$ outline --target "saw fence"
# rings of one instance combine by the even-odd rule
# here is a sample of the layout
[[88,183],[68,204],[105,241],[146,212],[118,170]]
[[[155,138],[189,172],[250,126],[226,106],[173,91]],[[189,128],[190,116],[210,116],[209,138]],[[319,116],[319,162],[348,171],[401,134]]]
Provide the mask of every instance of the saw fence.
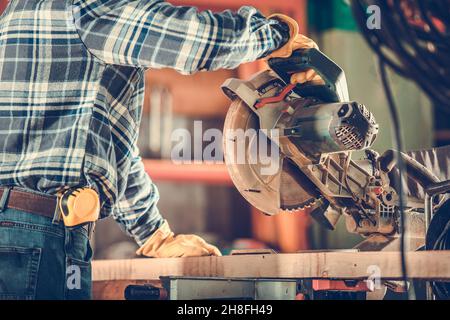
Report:
[[[310,252],[290,254],[256,254],[213,257],[154,259],[107,260],[93,261],[93,293],[95,299],[124,299],[124,288],[130,284],[139,284],[148,283],[156,285],[160,282],[160,277],[178,277],[234,279],[292,279],[353,280],[358,281],[377,278],[381,280],[401,280],[402,274],[399,252],[347,252]],[[406,259],[408,270],[408,277],[412,279],[450,281],[450,251],[428,251],[424,252],[408,252]]]

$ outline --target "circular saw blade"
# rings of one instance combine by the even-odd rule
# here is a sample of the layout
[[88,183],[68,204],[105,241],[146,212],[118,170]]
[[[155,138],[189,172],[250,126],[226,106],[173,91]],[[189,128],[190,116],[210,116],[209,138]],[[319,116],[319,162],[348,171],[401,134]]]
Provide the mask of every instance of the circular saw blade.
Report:
[[[314,205],[315,201],[320,198],[320,194],[312,183],[292,161],[279,152],[279,157],[272,157],[270,163],[255,158],[255,144],[268,143],[269,145],[266,150],[270,150],[270,140],[261,141],[261,135],[252,133],[259,133],[259,118],[241,99],[235,99],[231,105],[226,116],[224,128],[224,150],[225,162],[232,180],[239,191],[249,203],[266,214],[273,215],[286,211],[297,210]],[[277,170],[266,175],[268,167],[276,165]]]

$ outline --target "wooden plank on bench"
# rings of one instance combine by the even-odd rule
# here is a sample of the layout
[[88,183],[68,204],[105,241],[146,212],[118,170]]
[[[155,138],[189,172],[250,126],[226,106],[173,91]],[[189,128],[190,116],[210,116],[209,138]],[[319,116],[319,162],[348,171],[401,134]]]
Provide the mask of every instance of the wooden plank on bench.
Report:
[[[244,278],[326,278],[349,279],[367,278],[374,272],[379,272],[380,277],[384,279],[401,279],[402,275],[399,252],[305,252],[292,254],[260,254],[214,257],[173,258],[114,260],[101,260],[93,261],[93,281],[134,280],[158,280],[160,276],[188,276]],[[408,277],[413,278],[450,280],[450,251],[427,251],[425,252],[407,252]]]

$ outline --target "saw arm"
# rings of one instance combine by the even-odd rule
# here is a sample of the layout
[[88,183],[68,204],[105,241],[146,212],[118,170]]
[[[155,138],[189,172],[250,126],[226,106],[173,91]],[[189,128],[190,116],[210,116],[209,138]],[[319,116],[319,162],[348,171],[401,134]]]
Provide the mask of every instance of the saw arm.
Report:
[[[349,101],[344,72],[327,57],[315,49],[297,51],[291,59],[272,60],[268,63],[272,69],[257,74],[247,81],[230,79],[223,86],[223,90],[233,101],[226,117],[224,132],[224,147],[225,161],[233,181],[240,193],[254,206],[269,215],[311,208],[311,215],[325,227],[332,229],[341,215],[346,215],[348,230],[364,235],[378,234],[393,235],[399,230],[398,198],[389,178],[390,168],[385,168],[386,156],[382,157],[370,149],[378,134],[378,125],[369,110],[360,103]],[[324,84],[309,83],[295,86],[287,84],[291,74],[313,68],[324,80]],[[353,151],[366,150],[366,158],[358,161],[352,159]]]

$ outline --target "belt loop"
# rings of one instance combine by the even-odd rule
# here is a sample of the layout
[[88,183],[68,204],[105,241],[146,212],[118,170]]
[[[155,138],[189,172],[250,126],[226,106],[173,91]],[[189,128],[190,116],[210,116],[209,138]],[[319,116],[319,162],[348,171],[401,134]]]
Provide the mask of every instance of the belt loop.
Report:
[[90,241],[91,239],[95,229],[96,223],[97,222],[90,222],[88,225],[88,237]]
[[64,230],[65,239],[64,240],[64,250],[66,257],[69,256],[71,257],[74,249],[72,247],[72,230],[69,228],[65,227]]
[[61,213],[59,203],[60,199],[58,195],[56,198],[56,205],[55,210],[52,221],[52,224],[57,225],[60,223],[61,217]]
[[2,196],[0,200],[0,213],[7,209],[7,204],[10,192],[12,188],[12,187],[7,186],[3,188],[3,192]]

